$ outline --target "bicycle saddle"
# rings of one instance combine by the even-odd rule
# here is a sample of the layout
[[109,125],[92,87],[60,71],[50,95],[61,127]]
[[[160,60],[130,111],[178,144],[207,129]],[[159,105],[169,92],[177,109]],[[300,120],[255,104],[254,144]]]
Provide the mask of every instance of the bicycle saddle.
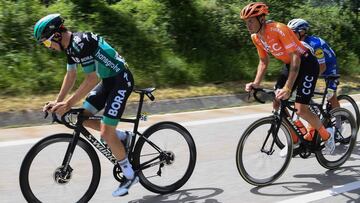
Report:
[[134,89],[133,91],[140,94],[144,94],[152,101],[156,100],[155,99],[155,97],[151,94],[154,90],[155,91],[156,88],[151,87],[151,88],[138,89]]

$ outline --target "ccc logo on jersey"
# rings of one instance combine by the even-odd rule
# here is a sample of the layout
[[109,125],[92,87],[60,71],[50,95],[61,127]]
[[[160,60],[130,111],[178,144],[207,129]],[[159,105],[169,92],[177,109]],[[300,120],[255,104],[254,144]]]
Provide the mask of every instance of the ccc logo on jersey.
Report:
[[319,48],[320,49],[316,49],[315,54],[316,57],[320,59],[323,58],[324,58],[324,54],[323,50]]

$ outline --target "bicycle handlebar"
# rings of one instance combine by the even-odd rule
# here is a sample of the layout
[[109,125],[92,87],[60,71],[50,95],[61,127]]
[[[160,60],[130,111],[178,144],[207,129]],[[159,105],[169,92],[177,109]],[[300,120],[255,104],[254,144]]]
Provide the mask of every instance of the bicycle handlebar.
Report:
[[[268,95],[274,100],[275,98],[275,91],[271,89],[259,88],[254,88],[254,87],[252,88],[253,96],[257,102],[265,104],[264,103],[266,102],[259,98],[258,93],[262,92]],[[286,100],[280,100],[281,104],[290,110],[296,112],[297,110],[295,108],[291,107],[291,104],[295,103],[294,102]],[[251,93],[252,92],[249,92],[249,97]]]
[[[257,102],[264,104],[265,102],[265,101],[260,99],[258,95],[259,92],[267,93],[266,94],[271,96],[273,100],[275,98],[275,94],[274,90],[269,89],[259,88],[252,87],[253,96]],[[251,93],[252,92],[249,92],[249,98]]]
[[[61,118],[59,119],[57,114],[55,113],[51,113],[52,117],[52,122],[62,124],[71,129],[75,129],[80,119],[81,121],[86,120],[87,116],[80,116],[84,110],[84,108],[72,108],[61,116]],[[50,114],[46,111],[44,114],[44,120]],[[76,116],[76,120],[71,120],[74,118],[71,116]]]
[[[52,117],[52,123],[56,123],[63,124],[62,121],[59,120],[56,114],[57,113],[51,113]],[[44,114],[44,119],[46,119],[48,117],[49,113],[50,112],[45,111]]]

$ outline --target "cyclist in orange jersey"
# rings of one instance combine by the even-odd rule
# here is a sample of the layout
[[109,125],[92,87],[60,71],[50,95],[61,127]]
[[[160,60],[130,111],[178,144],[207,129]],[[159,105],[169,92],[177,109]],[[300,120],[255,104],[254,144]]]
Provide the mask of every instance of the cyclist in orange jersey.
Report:
[[[256,76],[254,81],[246,84],[245,91],[251,91],[253,87],[258,87],[263,79],[269,63],[269,52],[276,58],[280,60],[285,64],[282,72],[279,77],[275,86],[276,90],[276,100],[285,100],[289,98],[294,90],[297,90],[295,102],[295,106],[297,115],[304,119],[317,130],[325,143],[325,153],[330,154],[335,150],[334,134],[332,128],[325,129],[318,116],[311,112],[308,107],[310,101],[314,91],[319,72],[319,65],[316,58],[311,52],[309,46],[305,43],[300,42],[294,33],[284,24],[272,21],[266,21],[265,15],[269,13],[268,7],[265,3],[259,2],[249,4],[242,9],[240,16],[246,23],[247,28],[251,35],[251,38],[257,49],[259,57],[259,62]],[[278,110],[279,102],[274,102],[274,108]]]

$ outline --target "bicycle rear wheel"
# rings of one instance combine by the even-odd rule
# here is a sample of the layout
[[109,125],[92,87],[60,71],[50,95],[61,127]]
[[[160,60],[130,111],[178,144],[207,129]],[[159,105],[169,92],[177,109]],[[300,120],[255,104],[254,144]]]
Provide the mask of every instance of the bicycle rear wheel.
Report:
[[[277,124],[277,122],[274,117],[270,116],[258,120],[249,126],[243,134],[238,144],[236,154],[236,162],[239,173],[246,182],[256,186],[262,186],[269,185],[280,177],[284,172],[288,166],[292,157],[292,140],[288,128],[282,123],[277,133],[275,131]],[[285,150],[285,153],[280,153],[281,150]]]
[[338,95],[337,98],[339,102],[341,107],[349,110],[353,115],[357,125],[357,129],[359,128],[360,124],[360,112],[357,104],[353,98],[348,95]]
[[[346,162],[346,161],[350,156],[354,147],[356,142],[357,130],[357,125],[353,116],[349,110],[339,107],[341,108],[336,108],[330,111],[331,117],[331,121],[327,127],[332,127],[335,131],[335,141],[336,145],[335,150],[332,154],[326,155],[323,150],[316,151],[315,154],[318,161],[324,168],[331,169],[335,169],[339,167]],[[336,129],[336,119],[341,119],[341,129]],[[318,135],[319,142],[321,142],[320,137]]]
[[134,154],[134,167],[138,172],[140,183],[147,189],[155,193],[164,194],[173,192],[183,186],[190,177],[194,169],[196,161],[196,149],[194,141],[190,133],[182,126],[173,122],[160,122],[148,128],[138,140],[135,147]]
[[41,140],[32,147],[25,157],[21,165],[19,178],[21,191],[27,201],[32,203],[45,202],[88,202],[94,194],[98,186],[101,172],[99,159],[96,153],[90,144],[80,137],[70,160],[68,170],[65,171],[62,165],[63,160],[68,147],[73,138],[73,134],[55,134]]

